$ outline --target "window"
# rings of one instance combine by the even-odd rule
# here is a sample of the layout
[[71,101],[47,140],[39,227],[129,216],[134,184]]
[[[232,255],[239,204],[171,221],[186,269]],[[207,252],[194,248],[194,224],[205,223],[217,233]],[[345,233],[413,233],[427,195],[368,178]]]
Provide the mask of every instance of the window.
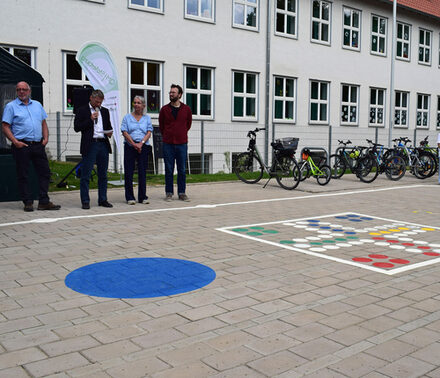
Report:
[[137,95],[144,97],[146,102],[146,109],[148,114],[158,114],[161,106],[162,98],[162,63],[153,61],[133,60],[129,60],[129,109],[131,109],[134,97]]
[[246,120],[257,121],[257,109],[258,89],[257,74],[245,72],[233,72],[233,120]]
[[341,115],[341,125],[357,125],[358,123],[359,94],[359,86],[343,84],[342,87]]
[[36,68],[35,59],[35,49],[33,48],[22,47],[16,46],[12,46],[0,45],[0,47],[4,49],[25,63],[34,68]]
[[429,108],[430,96],[426,94],[417,94],[417,103],[416,122],[416,126],[419,127],[428,128],[429,126]]
[[314,81],[310,81],[310,123],[316,123],[327,124],[329,121],[329,82]]
[[157,12],[163,12],[163,0],[129,0],[129,8],[137,9],[141,10]]
[[258,20],[259,16],[258,14],[259,0],[233,0],[233,26],[256,30],[258,29]]
[[314,0],[312,4],[312,41],[315,42],[327,44],[330,44],[330,31],[331,9],[331,5],[329,2],[321,0]]
[[372,18],[371,42],[371,53],[384,56],[386,55],[387,41],[387,19],[382,17],[373,15]]
[[361,12],[359,11],[347,8],[344,8],[343,13],[344,11],[343,20],[343,47],[355,50],[360,50],[360,32]]
[[419,51],[418,62],[424,64],[430,65],[431,63],[431,32],[423,29],[419,29]]
[[297,35],[297,0],[278,0],[276,3],[276,34],[294,37],[298,36]]
[[76,53],[65,52],[63,57],[64,65],[64,111],[72,111],[74,106],[73,95],[74,89],[78,88],[87,87],[91,87],[90,83],[84,72],[82,70],[79,64],[76,60]]
[[396,45],[397,43],[396,50],[396,57],[405,60],[410,60],[410,37],[411,29],[410,25],[397,22],[397,32]]
[[274,122],[276,121],[294,123],[296,120],[296,78],[281,77],[277,76],[274,79],[274,113],[273,118]]
[[185,86],[184,93],[185,91],[185,102],[191,109],[193,115],[206,119],[213,119],[213,69],[209,68],[189,66],[185,66],[184,72],[185,76],[184,80]]
[[395,91],[395,113],[394,126],[397,127],[408,127],[408,92]]
[[372,126],[381,126],[381,127],[385,126],[385,119],[384,121],[385,115],[385,90],[376,88],[370,88],[370,98],[369,121],[369,125]]
[[440,129],[440,96],[438,96],[437,99],[437,124],[436,122],[437,129]]
[[209,21],[214,22],[214,0],[185,0],[185,17],[195,19],[197,19],[205,21]]

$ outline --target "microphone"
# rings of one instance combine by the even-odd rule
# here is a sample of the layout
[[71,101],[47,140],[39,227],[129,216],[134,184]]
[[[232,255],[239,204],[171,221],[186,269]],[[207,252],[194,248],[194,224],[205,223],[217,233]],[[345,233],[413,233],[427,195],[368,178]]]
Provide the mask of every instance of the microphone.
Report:
[[[100,108],[99,107],[95,107],[95,112],[99,112]],[[95,118],[94,123],[97,124],[98,122],[98,118]]]

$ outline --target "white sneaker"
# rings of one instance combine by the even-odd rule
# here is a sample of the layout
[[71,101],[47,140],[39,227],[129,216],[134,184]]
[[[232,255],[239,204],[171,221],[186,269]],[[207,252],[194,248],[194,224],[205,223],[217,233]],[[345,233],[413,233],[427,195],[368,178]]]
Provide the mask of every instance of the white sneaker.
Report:
[[134,200],[128,200],[127,203],[129,205],[135,205],[136,203],[136,201]]
[[142,204],[149,204],[150,203],[149,200],[145,199],[142,201]]

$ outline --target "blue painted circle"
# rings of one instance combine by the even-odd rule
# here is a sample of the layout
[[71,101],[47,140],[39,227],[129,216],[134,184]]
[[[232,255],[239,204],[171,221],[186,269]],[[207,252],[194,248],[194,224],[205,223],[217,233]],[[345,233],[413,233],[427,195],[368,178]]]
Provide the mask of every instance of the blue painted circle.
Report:
[[350,231],[346,231],[343,233],[350,235],[355,235],[356,233],[357,232]]
[[214,270],[204,265],[194,262],[185,260],[165,258],[131,258],[129,259],[113,260],[91,264],[77,269],[66,276],[65,281],[66,286],[80,293],[93,296],[111,298],[147,298],[174,295],[195,290],[207,285],[215,279],[216,275]]
[[335,216],[336,219],[347,219],[347,217],[345,216]]
[[317,220],[312,219],[308,220],[308,222],[320,222],[320,220]]
[[362,222],[362,220],[360,219],[356,219],[352,218],[354,219],[348,219],[352,222]]
[[359,218],[358,217],[360,216],[358,215],[352,214],[348,214],[347,217]]
[[366,220],[373,220],[373,218],[369,217],[362,217],[359,219]]
[[341,229],[338,229],[336,228],[332,230],[335,232],[342,232],[345,230]]

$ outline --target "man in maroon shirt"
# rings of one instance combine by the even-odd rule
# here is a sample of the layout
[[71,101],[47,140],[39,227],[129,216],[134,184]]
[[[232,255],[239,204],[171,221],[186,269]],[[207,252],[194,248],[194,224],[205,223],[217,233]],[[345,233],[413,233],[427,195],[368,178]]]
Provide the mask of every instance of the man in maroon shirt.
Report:
[[173,186],[173,179],[174,167],[175,161],[177,166],[177,181],[178,197],[180,200],[188,202],[189,198],[186,194],[186,166],[187,152],[188,132],[192,123],[192,115],[190,107],[180,101],[184,90],[178,85],[172,84],[169,93],[170,103],[162,107],[159,114],[159,125],[163,141],[163,151],[165,167],[165,183],[166,201],[172,201],[174,191]]

